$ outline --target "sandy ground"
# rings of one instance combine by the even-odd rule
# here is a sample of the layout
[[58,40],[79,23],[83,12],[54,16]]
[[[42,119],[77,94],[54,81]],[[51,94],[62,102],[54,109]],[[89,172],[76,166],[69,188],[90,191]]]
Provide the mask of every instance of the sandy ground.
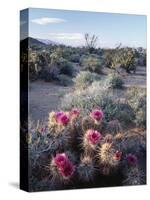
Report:
[[[62,96],[67,93],[69,93],[72,89],[72,87],[66,87],[54,84],[55,83],[51,83],[40,81],[35,81],[30,84],[29,95],[29,115],[32,120],[38,120],[42,121],[47,119],[48,115],[49,112],[53,110],[57,110],[59,104]],[[143,88],[147,87],[146,86],[146,68],[144,67],[137,67],[137,69],[136,74],[132,74],[125,76],[124,75],[125,87],[137,86]]]
[[147,87],[146,86],[146,67],[142,67],[138,66],[135,74],[128,74],[128,75],[124,77],[125,85],[126,87],[135,86],[143,88]]
[[53,110],[57,110],[57,107],[59,103],[62,96],[66,93],[71,91],[71,87],[66,87],[42,81],[35,81],[30,84],[29,95],[29,115],[31,119],[36,120],[43,120],[47,119],[48,115],[49,112]]

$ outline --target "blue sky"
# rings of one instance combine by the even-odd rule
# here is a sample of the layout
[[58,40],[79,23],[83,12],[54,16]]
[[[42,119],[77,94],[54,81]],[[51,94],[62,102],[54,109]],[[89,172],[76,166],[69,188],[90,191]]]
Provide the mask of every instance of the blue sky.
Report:
[[121,42],[123,46],[140,47],[138,46],[146,47],[146,16],[140,15],[117,14],[107,13],[90,12],[72,11],[59,10],[43,9],[32,9],[32,7],[29,11],[29,36],[36,38],[49,39],[61,43],[68,45],[77,46],[81,46],[85,44],[84,39],[84,33],[94,34],[98,36],[99,38],[97,46],[106,47],[114,47]]

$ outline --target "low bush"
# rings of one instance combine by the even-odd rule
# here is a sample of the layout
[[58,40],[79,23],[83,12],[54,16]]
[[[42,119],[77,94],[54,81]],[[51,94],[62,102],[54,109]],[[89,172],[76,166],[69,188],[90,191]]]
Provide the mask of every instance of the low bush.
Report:
[[128,101],[133,110],[134,110],[135,114],[135,122],[139,128],[141,126],[146,127],[146,90],[144,89],[142,89],[134,87],[130,89],[128,89],[127,94]]
[[95,80],[100,80],[100,76],[95,73],[92,73],[88,71],[81,71],[76,77],[74,80],[75,86],[77,88],[81,88],[83,89],[87,87],[93,83],[91,82],[97,81]]
[[79,63],[80,61],[80,55],[78,54],[72,54],[70,57],[70,61],[75,63]]
[[59,69],[57,67],[53,66],[49,67],[47,67],[43,69],[39,72],[39,78],[40,78],[46,81],[47,82],[51,81],[56,80],[58,79],[59,71]]
[[64,74],[69,76],[73,76],[74,74],[74,68],[71,62],[70,62],[65,59],[61,58],[60,60],[59,58],[59,63],[57,64],[60,71],[60,74]]
[[81,65],[83,70],[89,70],[90,72],[101,73],[102,65],[101,61],[100,60],[97,56],[93,55],[88,55],[90,56],[85,56],[82,58]]
[[59,78],[57,79],[59,84],[63,86],[67,86],[72,84],[73,83],[72,79],[68,76],[63,74],[61,74],[57,77]]
[[106,88],[103,85],[101,81],[99,82],[95,82],[90,86],[86,89],[82,91],[83,90],[77,90],[71,93],[65,95],[62,99],[61,104],[61,108],[67,110],[73,108],[71,107],[76,107],[80,108],[83,113],[87,113],[93,109],[97,107],[101,107],[103,109],[104,113],[104,117],[106,121],[115,120],[113,119],[118,119],[123,126],[130,124],[132,124],[134,119],[135,119],[134,111],[131,106],[127,103],[123,103],[118,100],[114,99],[113,95],[110,89]]
[[124,81],[123,81],[121,76],[116,73],[112,73],[109,75],[108,76],[106,79],[106,81],[107,87],[114,88],[118,88],[119,89],[123,88]]
[[67,83],[67,77],[68,79],[68,83],[69,81],[69,77],[73,77],[75,72],[74,68],[71,62],[69,62],[66,60],[62,58],[61,57],[58,61],[57,59],[57,63],[50,64],[47,66],[42,68],[38,73],[39,78],[40,78],[46,81],[59,81],[60,79],[61,83],[63,78],[65,83],[66,81]]

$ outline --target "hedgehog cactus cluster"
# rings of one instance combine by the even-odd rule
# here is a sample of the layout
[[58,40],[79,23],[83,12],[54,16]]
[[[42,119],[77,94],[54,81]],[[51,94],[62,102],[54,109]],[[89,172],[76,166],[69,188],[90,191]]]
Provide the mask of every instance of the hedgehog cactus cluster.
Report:
[[66,154],[67,153],[58,153],[52,160],[50,165],[50,169],[52,174],[54,178],[61,180],[59,181],[63,180],[63,181],[71,178],[74,173],[75,169],[75,167],[72,162],[71,162]]
[[[83,183],[83,188],[85,183],[91,185],[94,180],[99,187],[99,183],[101,176],[105,177],[111,175],[115,172],[114,174],[121,173],[117,171],[122,171],[123,175],[128,178],[131,173],[137,172],[138,167],[138,159],[137,155],[133,152],[129,152],[125,151],[122,147],[123,139],[117,135],[123,134],[121,126],[118,120],[114,120],[106,124],[106,127],[102,128],[105,117],[102,109],[95,109],[91,111],[88,115],[84,116],[78,108],[74,108],[69,111],[58,111],[49,113],[48,125],[46,129],[44,126],[41,127],[39,132],[40,136],[39,136],[41,143],[45,142],[46,148],[40,149],[39,154],[45,156],[44,158],[47,163],[46,167],[48,175],[47,181],[53,183],[54,186],[56,183],[60,183],[63,185],[68,186],[72,185],[73,189],[77,185]],[[30,138],[30,143],[32,143],[32,138]],[[118,143],[118,136],[119,138],[119,146]],[[122,184],[125,183],[122,179]],[[52,188],[57,188],[53,186]],[[126,166],[125,168],[122,166]],[[138,181],[139,183],[139,176]]]

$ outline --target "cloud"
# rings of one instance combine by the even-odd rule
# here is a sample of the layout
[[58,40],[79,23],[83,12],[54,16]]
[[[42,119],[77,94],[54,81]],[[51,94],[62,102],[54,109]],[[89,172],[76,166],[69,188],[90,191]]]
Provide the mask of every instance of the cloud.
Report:
[[62,23],[67,21],[61,18],[50,18],[44,17],[42,18],[32,19],[31,22],[34,23],[38,24],[43,25],[54,23]]
[[81,33],[49,33],[49,37],[50,36],[55,39],[62,40],[79,40],[83,39],[83,34]]

